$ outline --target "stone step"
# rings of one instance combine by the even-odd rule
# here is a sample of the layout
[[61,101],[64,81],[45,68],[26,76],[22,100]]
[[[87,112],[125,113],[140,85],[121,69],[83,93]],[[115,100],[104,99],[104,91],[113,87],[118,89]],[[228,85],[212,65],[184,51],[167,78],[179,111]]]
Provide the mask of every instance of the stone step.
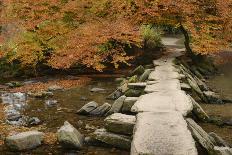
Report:
[[137,120],[136,125],[134,130],[134,134],[131,146],[131,155],[142,155],[146,154],[153,155],[197,155],[197,151],[195,145],[194,139],[192,138],[191,134],[187,128],[187,124],[181,114],[177,112],[157,112],[155,113],[147,112],[137,114]]
[[132,105],[131,111],[136,113],[141,112],[161,112],[178,111],[184,116],[185,116],[190,112],[192,111],[193,107],[191,100],[186,94],[184,91],[178,90],[173,90],[175,91],[170,91],[156,92],[140,96],[138,100],[133,106]]
[[152,72],[151,73],[149,76],[148,80],[159,80],[174,79],[180,79],[182,78],[178,72],[172,71],[173,72],[169,71],[164,71],[160,70],[162,71],[156,71],[156,70]]
[[116,113],[114,114],[113,114],[109,116],[104,120],[105,124],[105,127],[107,131],[120,134],[131,135],[133,132],[133,130],[136,120],[135,116],[122,114],[120,113]]
[[121,111],[124,113],[130,113],[131,111],[132,106],[133,106],[138,99],[140,97],[127,97],[124,101]]
[[146,87],[146,83],[144,82],[140,82],[142,83],[128,83],[128,88],[133,89],[138,89],[136,88],[142,89]]
[[147,93],[157,92],[161,91],[174,90],[180,90],[181,88],[181,86],[179,80],[175,79],[170,79],[172,80],[162,80],[156,81],[156,83],[149,85],[147,85],[144,91]]

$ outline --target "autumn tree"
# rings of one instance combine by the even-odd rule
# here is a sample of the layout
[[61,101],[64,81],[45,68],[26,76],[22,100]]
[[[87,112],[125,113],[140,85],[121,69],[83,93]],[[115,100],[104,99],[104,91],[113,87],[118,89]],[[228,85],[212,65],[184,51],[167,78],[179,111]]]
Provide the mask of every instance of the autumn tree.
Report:
[[97,0],[42,0],[38,1],[32,0],[3,0],[1,6],[1,17],[0,21],[3,29],[1,40],[3,46],[1,47],[2,55],[8,58],[9,62],[19,61],[24,66],[31,66],[35,69],[39,62],[48,65],[54,68],[63,69],[69,68],[75,64],[79,64],[99,70],[101,70],[105,67],[105,63],[112,63],[116,68],[121,63],[126,63],[132,56],[127,56],[124,50],[125,45],[135,44],[139,45],[142,40],[139,30],[142,24],[171,25],[181,30],[185,37],[185,44],[188,54],[192,56],[196,53],[206,54],[227,48],[231,44],[232,30],[232,4],[231,0],[204,0]]

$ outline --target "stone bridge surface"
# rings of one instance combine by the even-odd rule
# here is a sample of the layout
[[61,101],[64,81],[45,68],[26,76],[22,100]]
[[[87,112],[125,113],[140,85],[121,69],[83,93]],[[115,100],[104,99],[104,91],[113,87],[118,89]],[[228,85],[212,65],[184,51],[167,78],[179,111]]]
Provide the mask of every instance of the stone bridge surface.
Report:
[[150,74],[149,78],[151,84],[146,86],[145,91],[149,94],[141,95],[134,105],[131,110],[132,111],[137,113],[136,118],[136,124],[134,129],[134,133],[131,148],[131,155],[197,155],[197,151],[194,140],[191,135],[190,131],[188,130],[186,121],[185,120],[185,116],[193,109],[192,104],[190,99],[185,92],[181,90],[180,83],[180,79],[184,76],[180,74],[178,69],[175,65],[174,61],[177,57],[181,55],[184,49],[176,46],[177,39],[166,38],[162,40],[167,47],[170,52],[165,56],[157,60],[154,60],[155,70]]

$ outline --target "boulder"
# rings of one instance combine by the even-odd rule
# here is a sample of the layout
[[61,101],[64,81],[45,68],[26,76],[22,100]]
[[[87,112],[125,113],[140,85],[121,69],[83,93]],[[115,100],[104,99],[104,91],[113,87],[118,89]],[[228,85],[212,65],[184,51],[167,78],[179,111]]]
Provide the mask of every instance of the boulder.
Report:
[[141,64],[140,66],[139,66],[133,70],[133,71],[129,74],[133,76],[134,75],[140,75],[144,73],[145,69]]
[[58,139],[59,143],[63,146],[61,147],[72,149],[81,149],[83,147],[84,141],[84,136],[75,128],[68,122],[66,121],[63,126],[59,129],[57,133],[58,137]]
[[199,104],[189,95],[187,96],[191,99],[193,107],[193,113],[197,118],[199,120],[203,122],[208,122],[209,121],[209,117]]
[[102,88],[93,88],[89,91],[94,92],[105,92],[106,90]]
[[113,114],[107,117],[104,121],[105,123],[105,127],[107,131],[120,134],[131,135],[133,134],[133,130],[136,120],[135,116],[122,114],[120,113],[116,113],[114,114]]
[[208,103],[208,102],[207,98],[206,98],[201,90],[194,79],[190,78],[192,79],[188,78],[187,80],[189,84],[193,91],[195,91],[201,99],[203,101],[206,103]]
[[121,95],[122,97],[123,93],[121,89],[119,88],[117,89],[112,93],[108,96],[107,97],[106,99],[113,100],[118,99]]
[[31,149],[35,148],[41,144],[43,138],[43,134],[42,132],[34,131],[27,131],[29,132],[24,132],[11,136],[7,137],[5,141],[5,143],[10,149],[19,151]]
[[131,113],[131,109],[132,107],[138,99],[138,97],[127,97],[124,101],[122,108],[122,112],[125,113]]
[[97,129],[92,135],[93,138],[99,141],[114,147],[118,147],[117,148],[129,150],[131,145],[131,137],[123,135],[120,135],[108,132],[104,129]]
[[128,89],[125,93],[125,96],[128,97],[138,97],[142,95],[143,94],[143,90],[132,89]]
[[81,108],[77,113],[78,114],[85,115],[89,115],[89,113],[98,107],[98,104],[94,101],[92,101],[88,103]]
[[128,89],[128,81],[127,80],[123,82],[120,87],[119,87],[111,94],[107,97],[107,99],[114,100],[118,99],[118,98],[124,94]]
[[111,115],[111,114],[120,112],[124,101],[126,97],[127,96],[122,96],[116,100],[115,101],[112,106],[110,110],[105,114],[107,115]]
[[216,104],[223,104],[223,101],[220,99],[219,94],[218,96],[215,92],[209,91],[205,91],[203,92],[204,96],[206,96],[207,99],[209,103]]
[[197,124],[195,121],[189,118],[186,119],[190,132],[191,130],[192,135],[197,142],[209,153],[207,154],[214,154],[214,143],[211,139],[209,135],[198,125]]
[[110,104],[106,103],[104,103],[104,104],[89,112],[91,113],[88,114],[98,116],[102,116],[110,110],[111,106]]
[[152,70],[150,69],[146,69],[144,73],[139,77],[139,81],[141,82],[145,82],[148,78]]

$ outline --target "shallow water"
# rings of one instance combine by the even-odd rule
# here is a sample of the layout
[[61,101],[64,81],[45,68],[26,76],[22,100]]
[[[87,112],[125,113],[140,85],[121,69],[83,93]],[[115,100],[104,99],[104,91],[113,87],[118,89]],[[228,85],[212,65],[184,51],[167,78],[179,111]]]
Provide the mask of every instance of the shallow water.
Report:
[[[221,74],[210,78],[208,82],[208,84],[213,90],[217,92],[224,98],[232,99],[232,63],[228,63],[220,66],[218,66]],[[229,103],[221,105],[209,104],[200,104],[209,116],[216,116],[224,120],[228,120],[232,119],[232,103]],[[223,127],[219,127],[215,125],[205,123],[201,123],[201,126],[208,132],[214,132],[231,144],[232,144],[232,127],[227,126]]]
[[[67,90],[63,91],[59,91],[55,92],[53,97],[46,99],[29,99],[22,103],[27,103],[20,111],[23,115],[31,117],[38,117],[46,127],[43,132],[56,132],[59,127],[63,125],[64,121],[68,121],[82,133],[86,136],[93,132],[96,128],[100,128],[104,126],[104,117],[97,117],[85,116],[77,115],[76,113],[82,106],[91,101],[96,101],[100,105],[106,102],[112,104],[113,101],[107,100],[106,99],[107,96],[114,91],[117,86],[117,84],[112,77],[106,78],[97,78],[93,79],[91,83],[85,86],[80,87]],[[30,153],[31,154],[63,154],[74,153],[71,155],[80,154],[86,154],[93,155],[91,154],[102,155],[125,155],[129,154],[129,152],[113,148],[106,148],[89,146],[88,148],[87,146],[82,150],[78,151],[62,150],[59,145],[47,146],[49,145],[44,145],[31,151],[23,153],[24,154]],[[106,90],[103,92],[98,92],[94,93],[90,92],[90,88],[102,88]],[[49,100],[58,100],[57,104],[51,105],[45,103]],[[3,150],[0,154],[16,154],[7,150]],[[9,99],[5,101],[13,102],[12,98],[8,99],[3,97],[2,100]],[[11,102],[7,104],[12,104]]]

